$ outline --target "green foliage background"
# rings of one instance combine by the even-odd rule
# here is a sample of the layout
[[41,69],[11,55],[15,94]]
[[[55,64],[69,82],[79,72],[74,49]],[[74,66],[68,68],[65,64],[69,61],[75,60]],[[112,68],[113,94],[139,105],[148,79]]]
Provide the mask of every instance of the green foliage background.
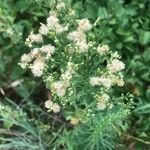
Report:
[[[0,148],[11,149],[11,148],[18,149],[17,146],[21,149],[25,148],[34,149],[45,149],[48,147],[56,149],[66,143],[69,150],[72,149],[71,144],[78,149],[85,146],[81,142],[81,147],[77,147],[73,141],[80,137],[80,132],[85,130],[85,133],[81,133],[81,138],[86,139],[85,144],[89,142],[87,137],[89,137],[94,149],[114,149],[117,147],[118,149],[135,148],[140,150],[149,148],[150,144],[150,80],[150,20],[150,2],[147,0],[138,0],[134,1],[130,0],[95,0],[91,1],[87,0],[72,0],[72,4],[77,10],[78,15],[84,17],[88,18],[93,21],[100,17],[100,20],[94,32],[99,36],[99,42],[110,44],[111,49],[118,50],[122,57],[126,65],[125,76],[126,84],[124,88],[119,91],[124,93],[131,92],[134,96],[134,108],[131,113],[131,115],[122,122],[118,122],[117,132],[114,134],[111,128],[112,135],[117,133],[121,138],[119,140],[107,135],[102,136],[93,134],[93,128],[82,127],[75,129],[77,130],[73,135],[70,133],[65,131],[64,126],[68,126],[68,122],[62,121],[62,116],[49,116],[45,111],[41,110],[43,104],[42,99],[46,99],[46,95],[44,87],[42,83],[39,79],[33,79],[29,72],[22,70],[18,65],[19,60],[21,55],[27,51],[27,48],[24,43],[25,39],[31,30],[35,30],[40,26],[39,22],[44,22],[52,5],[53,7],[54,0],[0,0],[0,97],[1,101],[9,107],[13,104],[13,109],[19,112],[25,111],[29,115],[17,115],[17,118],[21,118],[12,124],[7,122],[8,118],[3,116],[0,112],[0,117],[5,123],[5,125],[0,125]],[[21,81],[23,82],[18,86],[12,86],[14,81]],[[19,136],[13,135],[11,134],[10,130],[13,125],[14,127],[12,133],[18,134]],[[27,139],[18,137],[25,134]],[[54,119],[54,123],[50,123],[50,119]],[[101,143],[100,143],[94,139],[101,139]],[[61,131],[64,136],[59,136]],[[48,130],[54,130],[53,134]],[[90,124],[94,127],[94,122]],[[7,144],[8,140],[12,144]],[[8,134],[12,137],[7,138]],[[19,126],[16,130],[15,126]],[[55,140],[57,136],[59,140]],[[114,118],[111,115],[110,118]],[[104,125],[109,125],[109,123]]]

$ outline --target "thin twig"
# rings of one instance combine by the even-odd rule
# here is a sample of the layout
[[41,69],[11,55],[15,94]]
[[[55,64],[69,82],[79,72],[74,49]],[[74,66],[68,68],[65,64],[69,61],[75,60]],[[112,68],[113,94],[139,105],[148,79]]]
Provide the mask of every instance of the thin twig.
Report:
[[126,135],[128,137],[138,141],[143,143],[146,144],[150,145],[150,142],[148,141],[144,141],[144,140],[130,135],[126,134],[123,135]]
[[125,133],[120,132],[120,130],[114,125],[111,126],[119,133],[117,134],[123,134],[123,135],[138,141],[142,143],[150,145],[150,142],[148,141],[144,141],[144,140],[133,136]]
[[0,133],[3,134],[13,135],[18,136],[25,136],[25,134],[23,133],[21,133],[17,131],[13,131],[13,132],[9,130],[1,129],[0,128]]

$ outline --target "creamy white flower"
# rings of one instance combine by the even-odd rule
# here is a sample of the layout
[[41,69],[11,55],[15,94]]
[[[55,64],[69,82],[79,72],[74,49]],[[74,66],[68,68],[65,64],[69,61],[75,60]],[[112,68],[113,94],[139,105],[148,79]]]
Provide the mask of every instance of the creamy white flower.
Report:
[[33,34],[33,33],[32,31],[26,40],[26,43],[31,44],[29,43],[38,42],[40,43],[43,42],[43,38],[42,35],[38,34]]
[[97,107],[99,110],[104,110],[106,107],[108,103],[109,97],[110,99],[109,95],[108,95],[104,93],[100,96],[98,96],[98,100]]
[[118,79],[116,82],[118,86],[123,86],[124,84],[124,80],[122,79]]
[[56,113],[60,112],[60,106],[58,104],[54,103],[52,107],[53,112]]
[[48,27],[44,24],[41,23],[41,25],[39,29],[39,33],[43,35],[47,35],[49,31]]
[[119,58],[117,59],[121,58],[118,53],[117,51],[111,54],[111,58]]
[[65,72],[61,75],[61,77],[64,83],[64,87],[67,89],[70,85],[70,80],[72,79],[73,75],[75,72],[73,68],[74,64],[70,62],[67,63],[67,68]]
[[64,83],[61,81],[56,81],[58,82],[54,82],[53,85],[54,92],[56,92],[56,93],[59,97],[63,97],[65,95],[66,91],[65,86],[64,88]]
[[44,52],[45,56],[43,56],[43,59],[47,59],[46,60],[50,58],[53,53],[54,55],[55,49],[55,47],[50,44],[46,45],[45,45],[40,48],[35,48],[32,50],[31,50],[30,54],[32,57],[33,58],[41,57]]
[[112,85],[112,80],[109,78],[105,77],[101,76],[103,77],[92,77],[90,78],[90,82],[91,86],[103,85],[104,87],[109,89]]
[[52,16],[52,15],[48,17],[47,20],[47,25],[49,29],[54,29],[55,26],[59,24],[59,20],[56,16]]
[[54,15],[52,15],[47,18],[47,23],[48,29],[53,30],[57,31],[55,32],[57,33],[61,33],[68,30],[68,24],[64,27],[59,24],[59,19]]
[[49,109],[52,109],[53,103],[51,100],[47,100],[45,103],[45,107]]
[[99,45],[97,48],[97,50],[98,54],[102,55],[108,52],[109,50],[109,49],[108,45],[101,45],[103,46]]
[[124,84],[124,81],[122,76],[120,76],[112,74],[111,77],[112,80],[114,85],[121,86],[125,85]]
[[55,27],[55,29],[57,33],[61,33],[67,30],[67,28],[63,27],[59,24],[56,24]]
[[30,67],[30,68],[32,72],[35,77],[40,77],[43,73],[45,64],[43,58],[37,58],[36,61],[35,59],[33,63]]
[[117,59],[113,59],[110,63],[107,64],[107,67],[109,71],[114,72],[120,71],[124,69],[125,68],[125,64],[121,61]]
[[31,58],[30,54],[23,54],[21,57],[21,62],[18,64],[22,67],[21,68],[25,69],[29,64],[32,60],[32,56]]
[[76,65],[71,62],[69,60],[67,64],[67,69],[71,71],[72,71],[72,74],[74,72],[73,67]]
[[70,81],[72,78],[73,73],[75,73],[74,69],[73,68],[74,64],[70,62],[67,63],[67,67],[66,71],[61,74],[61,80],[53,83],[53,89],[54,91],[59,97],[63,97],[65,94],[67,89],[70,85]]
[[99,80],[100,84],[104,86],[104,87],[109,89],[112,85],[112,80],[110,78],[104,77],[100,77]]
[[21,62],[17,64],[23,69],[24,69],[29,65],[26,63],[21,63]]
[[45,45],[40,48],[40,51],[46,53],[50,52],[52,55],[55,51],[55,47],[50,44],[46,45]]
[[32,57],[33,58],[37,58],[39,56],[39,52],[40,52],[39,48],[35,48],[31,50],[30,54]]
[[92,26],[88,19],[80,19],[82,20],[78,20],[78,30],[82,31],[86,31],[91,29],[92,27]]
[[27,62],[27,63],[31,61],[32,59],[30,55],[28,54],[23,54],[21,57],[21,62]]
[[53,103],[51,100],[47,100],[45,103],[45,107],[48,109],[52,110],[54,113],[58,113],[60,111],[60,107],[57,103]]
[[55,49],[55,47],[50,44],[49,45],[45,45],[40,48],[40,51],[45,53],[46,55],[45,59],[49,59],[50,58],[53,53],[54,55]]
[[81,53],[87,52],[87,51],[89,47],[89,45],[84,41],[82,42],[77,42],[76,44],[78,48],[78,52]]
[[79,31],[72,31],[74,32],[70,32],[67,37],[68,39],[74,42],[80,42],[85,41],[86,38],[84,37],[86,37],[84,33]]
[[92,77],[91,76],[90,81],[91,86],[95,86],[100,85],[100,78],[98,77]]
[[99,97],[99,101],[108,101],[110,97],[108,96],[110,95],[104,93]]
[[72,77],[72,72],[69,70],[68,70],[63,74],[62,73],[61,78],[65,81],[66,80],[70,80]]
[[106,103],[102,102],[98,102],[97,104],[97,108],[100,110],[104,110],[106,107],[107,106]]

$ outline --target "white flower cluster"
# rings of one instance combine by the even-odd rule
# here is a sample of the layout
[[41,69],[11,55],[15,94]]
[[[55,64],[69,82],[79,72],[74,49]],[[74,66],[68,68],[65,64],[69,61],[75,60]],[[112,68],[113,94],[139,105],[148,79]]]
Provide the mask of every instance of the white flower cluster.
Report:
[[[60,106],[66,104],[66,103],[71,105],[75,102],[71,102],[69,98],[71,98],[75,101],[76,100],[80,103],[78,99],[87,99],[83,96],[91,95],[95,99],[94,104],[98,104],[97,105],[96,109],[101,110],[111,107],[109,100],[110,99],[109,94],[113,86],[123,86],[124,84],[123,77],[121,72],[125,67],[124,63],[120,61],[120,57],[118,53],[110,51],[108,45],[104,45],[97,43],[91,36],[87,37],[90,33],[86,32],[90,30],[96,25],[94,24],[92,25],[88,19],[77,19],[75,15],[69,20],[69,12],[74,10],[67,8],[63,2],[61,2],[56,5],[56,11],[51,11],[51,13],[47,19],[45,24],[41,24],[37,34],[33,34],[32,31],[26,41],[29,46],[34,46],[31,51],[27,54],[22,55],[21,60],[20,66],[23,68],[30,68],[34,76],[39,77],[43,75],[47,86],[50,88],[52,95],[53,101],[49,100],[45,102],[45,107],[50,110],[56,113],[60,111]],[[68,14],[61,13],[61,11],[68,10]],[[38,48],[36,45],[37,43],[42,46]],[[51,44],[45,45],[49,40]],[[82,55],[81,53],[86,53],[86,55]],[[89,84],[91,87],[88,91]],[[58,104],[53,102],[58,102]],[[89,83],[86,81],[89,80]],[[96,64],[100,64],[99,66]],[[68,101],[65,99],[69,99]]]
[[123,70],[125,68],[125,64],[121,61],[117,59],[114,59],[110,61],[111,62],[107,64],[107,68],[108,68],[110,72],[115,72],[113,73]]
[[[39,33],[38,34],[34,34],[33,31],[32,31],[26,40],[26,43],[30,48],[34,42],[37,43],[42,43],[43,41],[43,35],[45,36],[49,34],[50,31],[55,31],[57,33],[61,33],[68,30],[68,24],[66,25],[65,26],[60,24],[59,22],[60,22],[56,14],[54,13],[52,13],[47,19],[47,24],[45,24],[41,23],[41,25],[39,29]],[[59,7],[61,7],[62,7],[64,3],[60,4],[60,6],[59,5],[58,3],[58,7]]]
[[49,30],[53,30],[57,33],[61,33],[68,30],[68,25],[64,26],[63,26],[59,23],[59,19],[55,16],[54,15],[50,15],[47,19],[47,24],[46,28],[47,26]]
[[112,85],[123,86],[124,85],[124,81],[122,76],[120,77],[116,75],[110,75],[109,77],[105,76],[107,77],[101,76],[103,77],[92,77],[90,78],[90,82],[91,86],[98,86],[102,85],[103,86],[107,89],[109,89]]
[[[90,81],[89,81],[91,86],[99,86],[104,87],[104,91],[108,91],[111,87],[115,85],[119,86],[123,86],[124,84],[124,82],[122,74],[119,72],[125,68],[125,66],[123,62],[119,60],[120,57],[117,52],[111,53],[113,52],[109,52],[109,47],[106,45],[101,45],[103,46],[98,46],[97,51],[98,54],[100,54],[100,56],[104,54],[111,54],[110,60],[107,61],[106,71],[105,75],[100,76],[96,76],[90,77]],[[106,107],[109,103],[108,102],[108,94],[106,97],[106,94],[103,94],[103,95],[99,97],[100,101],[98,101],[97,105],[98,109],[102,110],[106,108]],[[110,103],[110,107],[111,109],[111,105]]]
[[97,108],[100,110],[104,110],[108,104],[108,101],[110,97],[108,97],[110,96],[104,93],[100,96],[98,96],[97,101],[98,99]]
[[107,77],[101,76],[103,77],[92,77],[90,78],[90,82],[91,86],[97,86],[101,85],[104,86],[104,87],[109,89],[111,87],[112,83],[111,79]]
[[113,75],[110,75],[110,77],[114,85],[120,86],[120,87],[124,85],[124,82],[122,74],[117,75],[119,76],[115,75],[111,74]]
[[34,76],[40,77],[43,73],[45,65],[45,61],[51,58],[52,54],[54,54],[55,50],[55,47],[50,44],[49,45],[45,45],[40,48],[34,48],[33,51],[32,49],[30,53],[22,55],[21,60],[21,62],[19,64],[23,69],[27,67],[30,68]]
[[[109,89],[112,85],[116,85],[115,84],[119,86],[123,86],[124,83],[122,74],[119,71],[123,70],[125,68],[125,64],[121,61],[119,59],[120,57],[117,52],[112,53],[111,51],[111,55],[110,60],[107,61],[106,72],[108,72],[108,74],[106,75],[90,77],[90,82],[91,86],[96,86],[103,85],[104,87]],[[109,51],[109,47],[106,45],[101,45],[103,46],[98,46],[97,50],[97,54],[98,53],[101,55],[108,52]]]
[[101,45],[103,46],[99,45],[97,49],[98,54],[102,55],[107,53],[109,50],[109,49],[108,45]]
[[60,106],[56,103],[52,102],[51,100],[47,100],[45,103],[45,107],[48,109],[53,111],[54,113],[58,113],[60,110]]
[[88,19],[80,19],[82,20],[78,20],[78,29],[76,30],[84,32],[89,30],[93,27],[92,26]]
[[41,35],[47,35],[49,33],[49,29],[48,26],[44,25],[46,24],[41,23],[41,25],[39,29],[40,36]]
[[52,89],[54,94],[55,92],[57,96],[62,97],[65,95],[67,89],[70,85],[70,81],[72,78],[72,76],[74,72],[73,68],[73,64],[70,62],[69,61],[67,65],[67,69],[61,76],[61,80],[59,81],[54,82],[52,85]]
[[41,34],[34,34],[33,31],[32,31],[26,40],[26,44],[28,44],[30,48],[32,45],[32,43],[37,42],[38,43],[42,43],[43,42],[43,38]]
[[30,66],[30,68],[34,76],[37,77],[35,76],[40,77],[43,73],[44,67],[45,63],[44,65],[44,60],[41,58],[36,58],[38,59],[34,60],[33,64]]
[[78,20],[78,26],[77,30],[73,31],[69,33],[67,38],[72,41],[73,41],[76,46],[77,52],[82,53],[87,52],[87,51],[89,48],[90,44],[88,42],[87,44],[86,38],[86,34],[84,33],[92,28],[92,26],[89,21],[88,19],[80,19],[82,20]]

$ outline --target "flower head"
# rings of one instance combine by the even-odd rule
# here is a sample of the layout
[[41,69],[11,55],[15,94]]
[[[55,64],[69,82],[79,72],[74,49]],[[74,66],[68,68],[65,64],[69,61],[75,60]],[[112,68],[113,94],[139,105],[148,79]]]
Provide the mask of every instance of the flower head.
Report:
[[52,109],[54,113],[58,113],[60,110],[60,106],[58,104],[54,103],[52,107]]
[[46,25],[41,23],[41,27],[39,29],[39,33],[43,35],[47,35],[49,31],[48,26],[46,26]]
[[44,59],[49,59],[50,58],[53,53],[54,55],[55,49],[55,47],[50,44],[49,45],[45,45],[40,48],[40,51],[46,54],[46,58]]
[[100,78],[98,77],[92,77],[91,76],[90,81],[91,86],[95,86],[100,85]]
[[113,59],[110,63],[107,64],[107,67],[109,71],[113,72],[117,72],[123,70],[125,68],[125,64],[121,61],[117,59]]
[[45,64],[43,58],[37,58],[36,61],[35,59],[33,63],[30,67],[30,68],[32,72],[35,77],[40,77],[43,73]]
[[21,57],[21,62],[18,64],[24,69],[28,66],[32,59],[30,55],[31,54],[23,54]]
[[99,80],[100,84],[104,86],[105,88],[109,89],[112,85],[112,80],[108,77],[103,77],[103,76],[99,78]]
[[108,52],[109,50],[109,49],[108,45],[104,45],[100,46],[100,44],[97,49],[98,54],[102,55]]
[[33,45],[31,44],[35,42],[38,43],[39,43],[43,42],[43,38],[41,34],[33,34],[33,33],[32,31],[26,40],[26,42],[29,46]]
[[82,53],[87,52],[87,51],[89,47],[89,45],[84,41],[82,42],[78,42],[76,43],[77,47],[79,53]]
[[104,110],[106,107],[108,103],[109,97],[107,94],[104,93],[100,96],[98,96],[98,100],[97,107],[99,110]]
[[62,81],[58,81],[53,83],[53,88],[56,93],[59,97],[63,97],[65,95],[66,91],[65,87]]
[[82,20],[78,20],[78,30],[81,31],[87,31],[91,29],[92,27],[92,26],[89,20],[87,19],[80,19]]
[[52,109],[53,103],[51,100],[47,100],[45,103],[45,107],[49,109]]
[[59,25],[59,20],[56,16],[52,15],[50,15],[47,19],[47,27],[48,25],[49,29],[53,29],[58,23]]
[[74,42],[80,42],[85,41],[85,37],[86,37],[84,33],[80,31],[73,31],[69,33],[67,37],[68,39]]
[[53,111],[54,113],[58,113],[60,111],[60,107],[57,103],[53,103],[51,100],[47,100],[45,103],[45,107],[48,109]]

